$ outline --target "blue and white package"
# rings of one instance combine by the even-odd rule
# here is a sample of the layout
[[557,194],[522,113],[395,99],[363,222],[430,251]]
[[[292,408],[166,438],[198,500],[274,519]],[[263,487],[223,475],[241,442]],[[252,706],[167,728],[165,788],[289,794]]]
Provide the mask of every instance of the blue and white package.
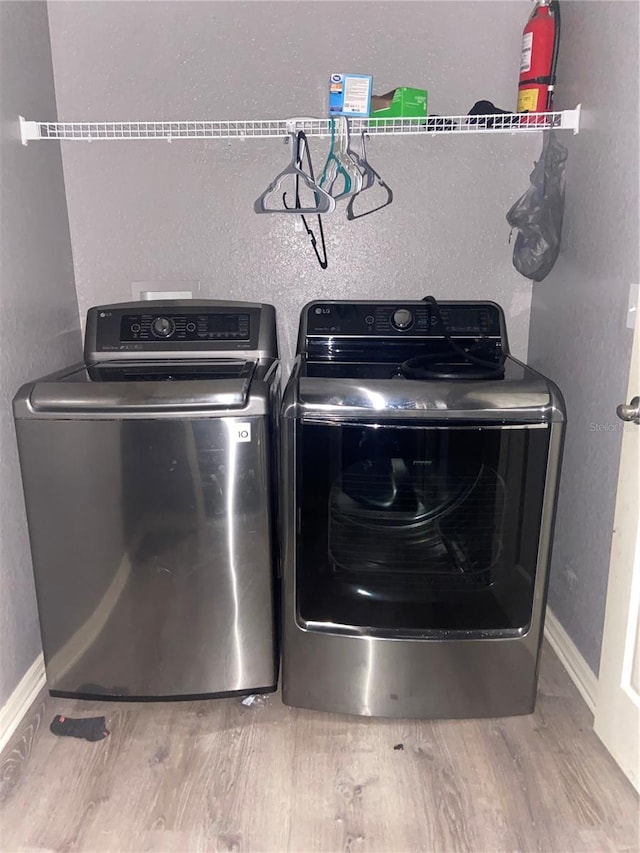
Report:
[[329,116],[341,115],[351,117],[369,117],[372,89],[372,75],[334,73],[330,76]]

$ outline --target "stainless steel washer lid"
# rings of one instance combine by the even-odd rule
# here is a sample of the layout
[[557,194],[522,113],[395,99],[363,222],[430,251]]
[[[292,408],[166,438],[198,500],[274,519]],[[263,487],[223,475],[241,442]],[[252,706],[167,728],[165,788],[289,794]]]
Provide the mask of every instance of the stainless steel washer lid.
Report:
[[284,417],[310,419],[337,419],[354,418],[371,420],[379,417],[438,421],[457,419],[499,422],[534,423],[561,422],[565,420],[565,408],[561,393],[554,383],[511,357],[507,358],[504,378],[493,380],[446,381],[410,380],[399,377],[387,379],[309,376],[305,356],[298,356],[291,379],[284,393],[282,413]]
[[249,360],[234,360],[225,359],[181,363],[108,362],[87,366],[79,364],[23,386],[14,399],[14,413],[16,418],[68,417],[72,418],[183,417],[187,415],[221,416],[227,412],[244,416],[266,414],[269,406],[268,381],[273,371],[278,369],[277,359]]

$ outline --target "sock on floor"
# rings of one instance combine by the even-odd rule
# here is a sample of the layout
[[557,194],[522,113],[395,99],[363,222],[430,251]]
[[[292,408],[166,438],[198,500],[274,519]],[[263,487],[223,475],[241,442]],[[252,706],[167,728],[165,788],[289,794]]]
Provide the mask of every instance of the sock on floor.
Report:
[[50,725],[50,729],[53,734],[59,736],[68,736],[72,737],[83,738],[89,741],[98,741],[107,737],[110,733],[106,728],[105,716],[80,719],[67,717],[63,715],[56,715]]

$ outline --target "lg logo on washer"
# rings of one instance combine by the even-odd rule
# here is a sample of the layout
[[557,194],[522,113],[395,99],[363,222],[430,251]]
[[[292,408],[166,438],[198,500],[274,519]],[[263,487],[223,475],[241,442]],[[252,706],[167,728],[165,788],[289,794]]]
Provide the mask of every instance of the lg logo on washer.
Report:
[[232,434],[236,442],[251,442],[251,423],[236,423],[232,432]]

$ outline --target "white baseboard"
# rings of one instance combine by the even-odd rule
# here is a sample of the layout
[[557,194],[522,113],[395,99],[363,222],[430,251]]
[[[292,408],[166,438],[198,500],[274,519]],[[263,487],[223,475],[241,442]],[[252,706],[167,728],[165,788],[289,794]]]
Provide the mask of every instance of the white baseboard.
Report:
[[598,684],[598,679],[589,666],[567,633],[551,610],[547,607],[545,623],[545,636],[558,657],[592,713],[595,713]]
[[0,752],[2,751],[46,683],[44,659],[41,653],[31,665],[14,690],[5,704],[0,710]]

